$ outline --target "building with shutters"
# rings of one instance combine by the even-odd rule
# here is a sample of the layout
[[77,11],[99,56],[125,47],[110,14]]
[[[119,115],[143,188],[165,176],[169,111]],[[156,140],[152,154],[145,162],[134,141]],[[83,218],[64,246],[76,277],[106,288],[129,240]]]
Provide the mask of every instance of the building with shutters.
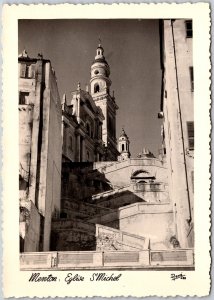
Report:
[[20,218],[20,247],[21,251],[45,251],[49,249],[52,216],[60,212],[61,171],[61,149],[62,145],[61,136],[61,103],[58,91],[55,73],[52,68],[50,61],[45,59],[40,55],[36,58],[31,59],[24,50],[18,57],[19,73],[19,103],[18,107],[19,113],[19,192]]
[[193,29],[192,28],[192,20],[178,19],[180,20],[165,20],[161,21],[161,47],[162,53],[161,57],[162,61],[162,88],[161,111],[158,116],[163,118],[163,147],[166,154],[168,167],[169,189],[170,197],[173,203],[174,209],[176,229],[176,235],[182,248],[194,246],[194,231],[193,227],[194,223],[194,80],[192,48]]

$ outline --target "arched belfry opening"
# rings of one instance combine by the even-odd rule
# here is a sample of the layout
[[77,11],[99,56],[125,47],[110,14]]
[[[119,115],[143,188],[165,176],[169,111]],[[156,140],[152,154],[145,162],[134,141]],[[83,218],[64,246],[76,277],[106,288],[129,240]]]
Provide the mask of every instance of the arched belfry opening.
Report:
[[98,83],[97,82],[94,86],[94,93],[96,93],[100,92],[100,87]]

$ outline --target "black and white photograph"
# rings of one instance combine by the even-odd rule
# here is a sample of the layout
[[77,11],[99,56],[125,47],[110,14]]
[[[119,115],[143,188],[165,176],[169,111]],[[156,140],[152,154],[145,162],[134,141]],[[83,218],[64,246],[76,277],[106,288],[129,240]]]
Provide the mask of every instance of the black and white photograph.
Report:
[[194,69],[192,55],[193,28],[191,19],[167,20],[111,20],[19,20],[18,28],[19,38],[19,137],[20,171],[19,175],[20,193],[20,261],[22,269],[71,268],[121,268],[162,269],[194,269],[194,85]]
[[[210,257],[209,253],[210,203],[210,144],[209,43],[208,5],[179,5],[144,6],[130,5],[133,13],[129,18],[129,6],[97,5],[82,6],[76,5],[6,7],[5,12],[4,38],[8,37],[3,50],[5,56],[4,87],[4,112],[6,128],[5,174],[4,217],[4,234],[6,257],[11,259],[5,270],[6,278],[15,270],[17,281],[9,295],[34,297],[43,296],[144,296],[205,295],[209,289],[209,275]],[[205,284],[194,289],[202,275]],[[17,38],[12,46],[12,27]],[[200,19],[205,23],[200,29]],[[157,283],[153,289],[151,282]],[[12,238],[15,244],[11,248]],[[9,71],[12,77],[8,79]]]

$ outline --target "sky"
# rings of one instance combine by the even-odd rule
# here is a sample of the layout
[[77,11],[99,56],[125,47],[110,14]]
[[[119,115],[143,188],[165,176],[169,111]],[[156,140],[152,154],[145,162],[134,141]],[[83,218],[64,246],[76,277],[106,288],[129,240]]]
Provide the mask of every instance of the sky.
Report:
[[157,156],[158,151],[161,147],[161,140],[160,131],[161,121],[156,117],[160,109],[161,88],[160,50],[159,43],[159,20],[118,20],[120,19],[96,20],[91,19],[78,20],[61,19],[57,20],[19,20],[19,54],[25,49],[30,57],[37,57],[37,53],[42,53],[45,59],[50,59],[52,66],[56,73],[57,80],[60,98],[65,92],[68,100],[70,97],[70,93],[76,89],[79,81],[81,85],[84,90],[87,83],[90,87],[90,68],[95,56],[100,37],[104,51],[104,55],[110,67],[110,77],[112,81],[111,94],[114,89],[115,100],[119,108],[117,112],[117,117],[116,134],[118,139],[123,126],[130,140],[130,148],[131,156],[134,157],[146,147]]

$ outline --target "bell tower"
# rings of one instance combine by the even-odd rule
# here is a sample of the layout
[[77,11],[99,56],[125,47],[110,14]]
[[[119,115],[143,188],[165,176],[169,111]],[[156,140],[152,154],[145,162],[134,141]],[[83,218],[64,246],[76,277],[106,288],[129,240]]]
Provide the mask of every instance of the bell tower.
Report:
[[130,158],[129,146],[130,142],[128,137],[123,127],[122,130],[121,134],[119,138],[118,145],[118,150],[120,154],[118,157],[118,161],[123,161],[129,158]]
[[105,119],[104,118],[102,129],[102,139],[104,143],[105,147],[105,160],[110,161],[116,161],[119,154],[117,150],[116,131],[116,111],[118,108],[117,103],[116,105],[114,94],[112,96],[110,93],[111,81],[109,77],[110,73],[110,69],[108,64],[104,56],[104,50],[100,43],[97,48],[95,58],[91,66],[91,77],[90,81],[91,89],[91,95],[96,105],[101,109]]

